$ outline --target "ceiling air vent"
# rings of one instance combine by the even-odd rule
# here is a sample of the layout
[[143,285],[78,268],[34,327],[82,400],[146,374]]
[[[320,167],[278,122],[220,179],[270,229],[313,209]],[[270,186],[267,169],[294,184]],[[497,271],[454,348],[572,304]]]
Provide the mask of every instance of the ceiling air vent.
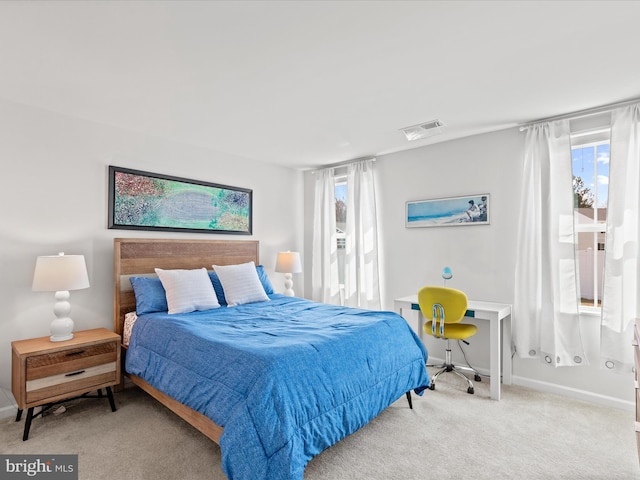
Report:
[[429,122],[403,128],[401,130],[405,135],[408,141],[413,141],[433,136],[438,135],[442,133],[441,127],[446,126],[443,122],[439,120],[434,120]]

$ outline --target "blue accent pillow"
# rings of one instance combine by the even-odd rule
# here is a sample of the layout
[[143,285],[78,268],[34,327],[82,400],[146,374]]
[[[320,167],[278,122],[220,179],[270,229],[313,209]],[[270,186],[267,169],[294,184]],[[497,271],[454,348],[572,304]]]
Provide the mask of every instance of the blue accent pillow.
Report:
[[153,312],[168,311],[168,307],[165,290],[159,278],[153,277],[130,277],[130,282],[133,288],[136,301],[136,314],[140,315]]
[[274,293],[274,290],[270,281],[262,265],[258,265],[256,268],[258,275],[259,278],[267,295],[270,295]]
[[213,271],[209,271],[208,273],[214,288],[218,301],[221,306],[226,306],[227,304],[222,285],[217,274]]
[[[208,271],[209,275],[213,285],[219,302],[221,306],[226,306],[227,304],[226,298],[224,294],[224,290],[217,274],[213,271]],[[270,281],[262,265],[257,265],[256,269],[258,276],[267,295],[270,295],[274,293],[274,290]]]

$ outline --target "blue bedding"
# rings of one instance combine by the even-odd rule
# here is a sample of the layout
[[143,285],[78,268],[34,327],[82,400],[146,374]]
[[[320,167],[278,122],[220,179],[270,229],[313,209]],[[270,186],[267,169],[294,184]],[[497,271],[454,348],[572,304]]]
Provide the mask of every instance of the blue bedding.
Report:
[[270,301],[184,314],[153,313],[140,316],[134,325],[126,358],[126,369],[175,399],[210,418],[224,429],[220,442],[223,470],[230,480],[302,480],[306,463],[317,454],[363,426],[406,392],[412,390],[420,396],[431,382],[425,367],[427,353],[422,343],[402,317],[392,312],[377,312],[334,306],[273,294]]

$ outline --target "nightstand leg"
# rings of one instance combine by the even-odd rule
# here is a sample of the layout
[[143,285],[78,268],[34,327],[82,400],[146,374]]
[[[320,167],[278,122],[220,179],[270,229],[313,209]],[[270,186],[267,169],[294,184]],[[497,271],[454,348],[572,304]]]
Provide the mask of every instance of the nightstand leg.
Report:
[[30,407],[27,412],[27,416],[26,418],[24,432],[23,437],[23,441],[27,441],[29,433],[32,419],[33,417],[33,413],[34,407]]
[[111,387],[107,386],[109,387],[106,387],[107,396],[108,396],[112,412],[115,412],[116,410],[115,402],[114,399]]
[[22,414],[23,410],[22,409],[18,409],[17,411],[16,422],[20,421],[21,419]]

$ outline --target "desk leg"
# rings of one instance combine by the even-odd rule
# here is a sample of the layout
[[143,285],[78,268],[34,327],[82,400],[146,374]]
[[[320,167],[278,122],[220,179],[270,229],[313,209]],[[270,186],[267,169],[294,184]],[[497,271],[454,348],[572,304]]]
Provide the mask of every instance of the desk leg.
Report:
[[[409,320],[406,319],[403,314],[406,309],[410,314],[415,310],[412,310],[410,303],[400,302],[395,301],[394,304],[394,310],[408,322]],[[423,335],[424,317],[420,311],[418,311],[418,330],[417,334],[421,341],[424,341]]]
[[502,363],[502,383],[508,385],[512,385],[512,360],[511,341],[512,337],[511,318],[511,314],[501,321],[502,331],[503,350]]
[[500,388],[501,376],[500,374],[502,345],[501,342],[501,320],[493,321],[492,319],[490,322],[490,398],[494,400],[500,400]]
[[418,327],[419,331],[418,333],[420,340],[424,341],[423,334],[424,336],[424,329],[425,319],[421,311],[418,311]]

